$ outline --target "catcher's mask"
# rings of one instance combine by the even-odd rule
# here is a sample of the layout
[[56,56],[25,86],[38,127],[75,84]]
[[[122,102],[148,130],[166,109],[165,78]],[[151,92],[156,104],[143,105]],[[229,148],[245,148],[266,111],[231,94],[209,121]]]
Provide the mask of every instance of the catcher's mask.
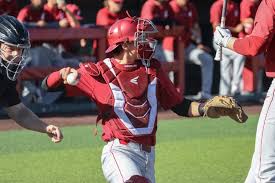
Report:
[[3,66],[6,70],[6,72],[7,78],[14,81],[27,63],[26,58],[28,57],[29,53],[30,43],[29,34],[26,28],[14,17],[7,15],[3,15],[1,16],[0,17],[0,52],[0,60],[1,66]]
[[137,58],[141,60],[144,65],[148,67],[150,66],[150,60],[152,57],[156,48],[157,40],[156,40],[152,38],[152,34],[158,32],[157,28],[155,26],[150,20],[139,18],[131,17],[127,17],[116,22],[110,27],[108,31],[107,38],[109,45],[108,49],[104,52],[109,53],[111,52],[115,49],[120,45],[125,42],[130,41],[134,41],[134,44],[137,50]]

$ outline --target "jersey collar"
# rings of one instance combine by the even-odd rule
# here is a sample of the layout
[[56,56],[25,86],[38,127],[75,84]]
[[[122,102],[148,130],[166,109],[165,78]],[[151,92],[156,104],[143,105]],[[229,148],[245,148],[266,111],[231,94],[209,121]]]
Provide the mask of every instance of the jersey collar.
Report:
[[133,64],[120,64],[113,58],[112,57],[111,61],[114,65],[114,66],[120,70],[127,71],[132,71],[138,69],[141,65],[142,64],[138,61],[137,61]]

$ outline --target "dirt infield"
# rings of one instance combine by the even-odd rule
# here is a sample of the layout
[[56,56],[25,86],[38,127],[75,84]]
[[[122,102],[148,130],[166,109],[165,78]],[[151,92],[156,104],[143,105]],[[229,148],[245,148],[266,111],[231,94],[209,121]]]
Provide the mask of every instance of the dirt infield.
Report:
[[[62,127],[63,126],[83,125],[95,124],[97,115],[75,115],[77,116],[61,117],[50,117],[40,118],[43,120],[48,123],[54,124]],[[21,127],[16,124],[13,120],[9,119],[0,119],[0,131],[3,131],[17,129],[21,129]],[[170,111],[160,111],[158,115],[158,119],[171,119],[180,118],[176,114]],[[245,106],[244,109],[248,114],[259,114],[262,106],[258,105],[253,105],[255,106]]]

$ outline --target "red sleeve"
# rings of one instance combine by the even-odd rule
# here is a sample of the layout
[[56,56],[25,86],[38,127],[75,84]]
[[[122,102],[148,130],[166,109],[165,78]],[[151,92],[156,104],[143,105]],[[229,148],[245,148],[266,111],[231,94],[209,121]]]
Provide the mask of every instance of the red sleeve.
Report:
[[219,3],[218,5],[216,1],[211,7],[210,12],[210,20],[211,24],[220,24],[221,15],[222,11],[222,8]]
[[[49,89],[53,89],[58,87],[63,84],[63,81],[59,72],[60,71],[58,71],[51,73],[48,77],[46,83],[47,81],[47,86]],[[76,87],[69,85],[63,85],[66,87],[64,87],[66,94],[66,96],[85,96],[85,94],[80,90]]]
[[163,69],[159,69],[157,76],[159,84],[158,91],[158,100],[161,106],[162,107],[166,110],[171,108],[180,103],[184,99],[176,89],[174,85],[169,78],[168,79],[167,73],[164,72]]
[[252,33],[248,36],[242,39],[237,39],[234,44],[233,47],[235,51],[241,54],[254,56],[263,51],[264,51],[265,47],[269,41],[273,38],[274,30],[275,2],[271,0],[263,0],[260,5],[257,11],[255,19],[254,27]]
[[245,38],[241,39],[237,39],[234,44],[233,47],[234,51],[235,51],[240,54],[247,56],[255,56],[264,51],[265,49],[266,42],[263,38],[250,35],[251,36],[246,36]]
[[145,2],[142,8],[140,17],[143,18],[145,18],[151,20],[154,18],[154,12],[153,8],[154,8],[153,4],[151,2],[147,1],[148,2]]
[[109,23],[109,19],[107,14],[105,13],[104,8],[102,9],[100,9],[97,14],[96,19],[96,25],[100,25],[105,26],[111,25]]
[[47,80],[47,84],[46,82],[48,88],[55,88],[59,86],[61,83],[62,85],[62,79],[60,74],[59,71],[57,71],[52,73],[48,76]]
[[243,0],[240,5],[240,20],[242,21],[248,18],[252,17],[251,7],[250,4],[249,4],[245,2],[247,1]]
[[26,21],[26,20],[28,16],[28,9],[26,8],[22,8],[24,9],[21,9],[17,17],[18,20],[22,22]]

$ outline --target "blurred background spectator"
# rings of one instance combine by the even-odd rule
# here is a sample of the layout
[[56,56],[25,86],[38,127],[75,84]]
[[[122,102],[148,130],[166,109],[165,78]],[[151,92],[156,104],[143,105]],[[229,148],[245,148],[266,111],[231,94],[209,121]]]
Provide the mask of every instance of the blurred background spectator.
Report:
[[[153,21],[157,25],[163,26],[167,29],[172,29],[172,26],[177,25],[185,26],[185,30],[179,38],[184,42],[185,46],[185,50],[181,50],[185,53],[185,58],[187,62],[196,64],[201,66],[201,70],[202,72],[201,76],[202,82],[201,91],[195,96],[193,98],[198,100],[203,99],[209,99],[211,96],[212,81],[213,71],[213,58],[208,52],[211,50],[205,46],[201,42],[201,37],[200,28],[198,22],[198,18],[197,11],[192,3],[187,0],[174,0],[170,1],[164,0],[147,0],[142,8],[141,13],[141,17],[149,19]],[[161,61],[173,62],[175,59],[174,49],[175,37],[167,37],[162,40],[163,42],[157,45],[155,55],[154,57]],[[169,73],[170,79],[174,81],[173,73]]]
[[[222,60],[220,63],[220,89],[219,94],[222,95],[236,96],[240,95],[241,91],[241,87],[242,75],[243,70],[245,61],[245,57],[231,50],[224,48],[222,54]],[[230,30],[234,36],[238,36],[239,32],[243,31],[243,26],[240,21],[240,4],[233,1],[234,0],[229,0],[227,5],[227,9],[225,26],[230,29]],[[216,0],[211,7],[210,16],[210,22],[212,23],[213,31],[220,23],[221,15],[223,3],[223,0]],[[217,46],[214,42],[214,48],[217,49]]]
[[125,18],[127,15],[125,9],[123,9],[124,0],[106,0],[103,2],[104,6],[104,7],[100,9],[97,13],[96,18],[96,25],[107,26],[109,26],[119,19]]
[[[170,29],[170,28],[174,23],[175,21],[173,11],[169,4],[169,0],[147,0],[143,5],[143,6],[141,10],[141,18],[145,18],[151,20],[155,25],[165,27],[166,29]],[[155,52],[153,57],[157,59],[162,62],[166,61],[166,60],[162,47],[162,39],[158,38],[158,43],[156,47]],[[169,76],[172,81],[174,80],[173,72],[169,72]]]
[[20,21],[26,26],[29,28],[34,27],[58,27],[58,23],[54,21],[51,15],[47,13],[44,9],[44,4],[45,4],[43,0],[31,0],[30,4],[25,6],[25,7],[20,10],[18,15],[17,18]]
[[173,25],[175,21],[173,11],[170,6],[169,3],[170,0],[147,0],[144,4],[141,11],[141,17],[144,18],[151,20],[155,25],[159,25],[166,26]]
[[[31,0],[31,3],[20,10],[17,18],[24,23],[27,27],[32,28],[36,27],[39,28],[55,28],[62,27],[60,28],[71,27],[80,27],[80,22],[78,21],[82,19],[78,6],[71,4],[66,4],[66,2],[62,0],[49,0],[46,2],[42,0]],[[77,67],[80,60],[73,55],[76,54],[75,50],[80,48],[80,40],[67,40],[66,41],[36,42],[32,42],[32,47],[30,50],[29,65],[28,63],[27,68],[35,67],[42,68],[57,68],[69,66],[73,67]],[[39,103],[50,103],[55,101],[62,94],[59,92],[53,93],[49,93],[43,92],[40,86],[40,82],[32,81],[25,81],[21,84],[23,89],[22,94],[23,101],[26,103],[34,102]]]
[[[178,38],[184,42],[185,46],[185,51],[184,49],[186,63],[193,63],[201,66],[201,78],[202,82],[201,87],[201,91],[197,95],[192,98],[196,100],[207,99],[212,97],[211,93],[213,76],[213,58],[210,54],[211,50],[207,47],[202,44],[201,32],[200,27],[198,23],[198,14],[196,9],[194,5],[188,0],[173,0],[169,3],[171,7],[174,14],[174,18],[176,23],[176,25],[180,25],[185,27],[185,31],[182,36]],[[170,62],[174,61],[174,45],[175,37],[168,37],[164,39],[163,44],[164,53],[167,61]]]
[[[243,77],[243,93],[246,94],[253,94],[253,93],[257,95],[261,94],[263,89],[263,81],[262,83],[264,71],[263,73],[264,55],[262,54],[259,55],[254,57],[246,57],[245,68],[244,66]],[[243,25],[244,29],[243,30],[239,35],[239,37],[244,37],[250,34],[253,28],[254,20],[256,13],[258,7],[260,3],[260,0],[242,0],[242,1],[240,5],[240,20]]]
[[16,0],[0,0],[0,15],[7,14],[7,15],[11,15],[16,17],[18,12],[18,5]]
[[[104,0],[103,3],[104,7],[100,9],[99,10],[96,15],[96,25],[99,26],[105,26],[107,27],[111,25],[116,21],[123,18],[127,17],[126,10],[123,8],[124,4],[124,0]],[[97,57],[97,43],[96,39],[93,43],[93,52],[95,57]],[[107,40],[106,43],[107,45]]]

